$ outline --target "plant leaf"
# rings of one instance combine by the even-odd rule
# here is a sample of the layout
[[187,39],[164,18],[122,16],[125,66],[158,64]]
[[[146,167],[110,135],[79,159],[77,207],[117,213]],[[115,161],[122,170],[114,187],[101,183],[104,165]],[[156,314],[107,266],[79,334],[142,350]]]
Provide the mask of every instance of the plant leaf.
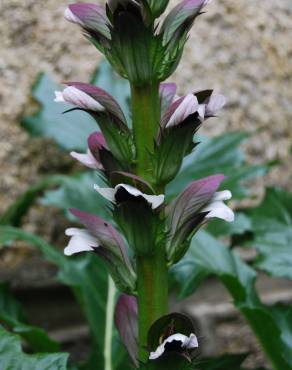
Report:
[[267,165],[252,166],[246,164],[244,154],[239,146],[247,137],[246,133],[237,132],[220,135],[212,139],[204,138],[200,144],[195,148],[194,152],[185,158],[181,169],[176,178],[168,185],[167,192],[168,197],[173,197],[181,191],[191,181],[217,173],[223,173],[226,178],[222,185],[222,189],[227,189],[232,192],[234,198],[243,198],[249,193],[244,185],[245,181],[251,178],[262,175],[267,171]]
[[63,180],[61,186],[56,190],[47,191],[42,199],[44,205],[57,207],[65,211],[67,217],[72,220],[76,220],[68,210],[71,208],[75,208],[89,213],[96,214],[105,219],[110,221],[110,213],[108,207],[108,202],[94,190],[93,185],[97,184],[104,188],[105,183],[97,173],[92,171],[90,172],[86,172],[73,176],[62,176]]
[[30,355],[22,352],[20,338],[16,335],[11,334],[4,329],[0,325],[0,360],[1,370],[8,370],[12,369],[23,370],[67,370],[67,365],[66,367],[67,362],[68,354],[64,353],[46,354],[40,354]]
[[277,188],[269,188],[264,199],[260,206],[249,211],[248,214],[251,217],[252,229],[254,233],[254,239],[249,243],[258,250],[259,255],[256,261],[256,266],[273,276],[280,277],[284,277],[292,279],[292,194]]
[[[23,240],[33,245],[41,251],[45,258],[59,267],[58,279],[63,283],[71,287],[82,308],[90,326],[92,335],[92,353],[85,367],[88,370],[96,370],[96,363],[103,370],[105,361],[104,350],[105,339],[109,335],[106,330],[107,316],[107,304],[108,300],[112,294],[109,290],[109,285],[108,275],[102,262],[96,255],[88,253],[85,255],[72,258],[65,257],[62,252],[58,250],[40,238],[34,235],[19,229],[7,226],[0,226],[0,245],[10,243],[16,240]],[[112,356],[117,367],[123,359],[123,356],[119,356],[120,348],[115,337],[112,341],[112,345],[115,350]],[[111,320],[113,320],[114,307],[113,306]]]
[[247,357],[249,355],[244,353],[242,354],[228,354],[215,358],[203,360],[196,363],[196,369],[201,370],[239,370],[241,369],[241,365]]
[[40,181],[29,188],[15,200],[9,208],[3,214],[0,219],[0,225],[4,225],[19,226],[23,217],[24,217],[37,198],[43,191],[52,186],[57,185],[62,183],[63,177],[59,175],[54,175],[45,178]]
[[14,333],[18,334],[25,339],[32,349],[37,352],[55,352],[59,351],[60,347],[58,343],[52,340],[44,330],[40,328],[29,325],[27,323],[20,304],[15,299],[10,292],[7,284],[1,282],[0,287],[0,322],[8,326]]
[[[48,75],[40,74],[35,83],[32,89],[32,96],[40,105],[40,109],[34,114],[29,116],[23,117],[22,124],[26,130],[34,136],[39,136],[53,139],[60,147],[69,150],[73,149],[82,151],[86,151],[87,147],[87,138],[90,134],[98,129],[94,119],[87,115],[83,112],[77,111],[71,113],[63,114],[62,113],[73,106],[57,104],[54,100],[54,92],[63,88],[53,82]],[[101,86],[106,89],[109,94],[113,95],[121,105],[126,115],[129,116],[128,100],[129,94],[129,86],[127,82],[116,75],[107,63],[103,62],[93,76],[92,83]]]
[[[190,266],[192,262],[195,269],[198,265],[207,273],[216,275],[223,283],[233,298],[235,304],[248,321],[259,340],[266,354],[277,369],[292,369],[292,363],[287,355],[288,348],[286,338],[292,336],[292,334],[287,327],[286,337],[282,337],[282,329],[280,321],[275,317],[271,308],[262,304],[256,292],[255,287],[256,272],[248,266],[234,253],[227,248],[220,242],[204,231],[199,231],[193,239],[188,253],[183,261],[178,264],[181,269],[186,260]],[[190,274],[189,278],[191,281],[192,277]]]

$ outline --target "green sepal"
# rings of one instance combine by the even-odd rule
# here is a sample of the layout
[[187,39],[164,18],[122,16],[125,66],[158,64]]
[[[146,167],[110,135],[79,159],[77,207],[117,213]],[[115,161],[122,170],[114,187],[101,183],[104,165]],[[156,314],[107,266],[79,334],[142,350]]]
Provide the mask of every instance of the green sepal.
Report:
[[152,28],[145,25],[142,17],[132,13],[125,11],[114,17],[114,26],[112,34],[112,47],[110,52],[112,63],[119,60],[123,67],[122,75],[128,79],[137,86],[142,86],[156,80],[155,64],[157,48],[157,43],[158,39],[154,36]]
[[147,2],[153,16],[155,18],[159,17],[165,10],[169,2],[169,0],[142,0],[143,2]]
[[150,205],[144,199],[137,199],[132,201],[126,201],[116,206],[113,213],[115,220],[121,229],[127,240],[129,245],[134,251],[136,255],[143,256],[148,256],[154,254],[155,250],[159,247],[164,238],[163,225],[158,212],[152,210]]
[[148,349],[152,351],[156,349],[166,338],[175,333],[179,333],[188,336],[195,332],[193,323],[191,319],[185,315],[178,313],[172,313],[162,317],[152,324],[149,330],[148,335],[148,342],[147,340]]
[[118,290],[121,292],[131,295],[135,294],[136,290],[136,276],[135,272],[131,269],[122,261],[112,253],[110,253],[106,248],[100,247],[98,249],[98,255],[106,266],[108,271],[112,278]]
[[153,175],[155,183],[161,185],[166,185],[176,176],[180,169],[184,158],[187,155],[194,149],[197,144],[193,142],[193,136],[198,126],[197,126],[192,122],[187,122],[180,125],[166,129],[161,133],[160,142],[156,144],[154,153],[152,157],[153,165]]
[[115,158],[119,161],[126,164],[132,162],[134,157],[133,150],[134,146],[132,137],[129,129],[124,125],[120,125],[115,122],[115,118],[111,115],[106,113],[95,113],[91,115],[93,116],[97,122],[105,138],[108,147],[112,153]]

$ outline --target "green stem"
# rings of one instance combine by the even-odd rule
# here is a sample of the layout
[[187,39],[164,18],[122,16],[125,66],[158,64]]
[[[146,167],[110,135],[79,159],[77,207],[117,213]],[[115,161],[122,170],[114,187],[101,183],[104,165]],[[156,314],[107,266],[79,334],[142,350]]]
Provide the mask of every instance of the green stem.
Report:
[[112,364],[112,344],[113,326],[114,316],[115,298],[116,290],[115,285],[111,277],[109,275],[108,280],[108,293],[106,311],[106,322],[104,346],[104,361],[105,365],[104,366],[105,370],[111,370],[113,369]]
[[157,134],[159,125],[160,117],[159,83],[155,82],[146,86],[137,87],[131,84],[132,108],[132,115],[134,136],[137,154],[137,174],[146,179],[150,180],[151,176],[151,162],[148,154],[153,151],[154,145],[154,140]]
[[145,362],[147,359],[149,354],[144,350],[147,346],[147,335],[151,325],[162,316],[168,313],[168,274],[164,249],[159,250],[154,256],[146,257],[137,257],[137,266],[138,282],[137,286],[138,290],[138,308],[139,316],[138,314],[139,336],[139,357],[140,361]]
[[[147,346],[147,336],[150,326],[159,318],[168,313],[168,273],[165,254],[165,247],[161,246],[154,255],[148,256],[137,256],[137,270],[138,312],[139,344],[139,358],[141,362],[146,362],[148,355],[145,349]],[[154,150],[154,140],[158,132],[160,117],[160,108],[159,87],[159,83],[152,83],[146,86],[131,86],[132,98],[132,115],[134,136],[137,154],[137,160],[136,173],[153,185],[151,174],[151,161],[149,155]],[[159,190],[163,192],[164,188]]]

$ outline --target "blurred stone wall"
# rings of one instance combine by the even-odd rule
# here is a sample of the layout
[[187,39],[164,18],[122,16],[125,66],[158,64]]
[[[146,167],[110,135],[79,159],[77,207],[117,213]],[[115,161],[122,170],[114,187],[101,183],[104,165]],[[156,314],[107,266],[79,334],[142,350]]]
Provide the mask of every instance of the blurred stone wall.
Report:
[[[184,55],[183,60],[173,78],[177,82],[181,93],[196,89],[214,88],[228,97],[228,106],[218,119],[206,123],[207,129],[211,134],[240,129],[252,132],[253,136],[247,145],[248,154],[251,161],[256,162],[267,160],[281,159],[285,163],[266,178],[265,183],[277,183],[288,187],[292,180],[291,158],[290,154],[292,133],[291,127],[292,109],[292,20],[292,4],[290,0],[271,1],[255,0],[215,0],[208,6],[207,13],[199,18],[193,30]],[[23,132],[18,123],[19,117],[32,106],[29,96],[31,86],[38,72],[43,71],[48,73],[57,81],[68,79],[86,81],[101,57],[97,51],[82,36],[79,28],[63,20],[63,10],[70,1],[60,0],[1,0],[0,5],[1,14],[0,29],[0,79],[1,83],[0,98],[1,109],[0,116],[0,167],[2,173],[0,183],[0,212],[29,184],[34,181],[41,169],[57,166],[57,162],[49,144],[45,145],[39,140],[28,140],[27,134]]]

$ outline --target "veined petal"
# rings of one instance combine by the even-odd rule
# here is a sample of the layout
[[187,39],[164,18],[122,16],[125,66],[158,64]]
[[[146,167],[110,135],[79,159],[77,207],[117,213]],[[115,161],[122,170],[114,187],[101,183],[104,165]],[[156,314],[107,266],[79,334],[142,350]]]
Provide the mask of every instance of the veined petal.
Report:
[[192,333],[191,333],[189,337],[183,334],[178,333],[172,335],[165,339],[163,343],[159,346],[157,348],[155,352],[151,352],[149,358],[150,360],[154,360],[158,358],[164,354],[167,350],[167,344],[169,344],[175,341],[177,344],[178,350],[182,350],[183,349],[187,350],[191,350],[199,347],[198,341],[196,335]]
[[181,228],[182,225],[187,223],[190,219],[194,218],[197,213],[201,212],[201,208],[210,202],[217,189],[224,178],[224,175],[218,174],[194,181],[170,204],[169,209],[169,220],[171,225],[172,235],[174,234],[177,229]]
[[95,190],[106,199],[113,203],[116,203],[115,196],[116,190],[113,188],[101,188],[99,185],[95,184],[94,187]]
[[173,101],[176,95],[176,93],[177,87],[175,83],[161,83],[159,89],[160,98],[161,102],[161,114],[162,116]]
[[226,97],[220,94],[212,94],[207,105],[206,106],[206,115],[209,116],[214,116],[224,107],[226,103]]
[[102,110],[105,110],[117,117],[123,124],[126,124],[126,119],[120,106],[116,100],[112,96],[102,89],[101,89],[94,85],[85,83],[77,82],[69,82],[65,83],[70,87],[73,87],[84,93],[90,97],[102,107]]
[[87,167],[93,169],[101,169],[102,167],[101,163],[96,160],[89,149],[88,148],[87,153],[78,153],[74,151],[73,150],[70,154],[73,158],[77,160],[81,163],[85,165]]
[[159,207],[164,201],[165,197],[163,194],[159,195],[148,195],[141,192],[141,191],[134,187],[130,185],[124,184],[119,184],[113,188],[101,188],[97,185],[95,183],[94,188],[94,189],[105,198],[112,202],[113,203],[117,203],[116,195],[118,194],[119,189],[123,189],[131,196],[135,198],[140,197],[144,198],[151,206],[153,210]]
[[194,113],[198,110],[199,106],[197,98],[192,94],[188,94],[188,95],[175,101],[168,109],[164,116],[162,120],[162,127],[166,127],[166,128],[178,125],[179,124],[192,114]]
[[205,218],[219,218],[224,220],[228,222],[233,222],[234,220],[234,212],[222,201],[230,199],[232,195],[230,191],[221,191],[223,192],[218,192],[214,194],[214,195],[208,204],[202,210],[202,212],[208,212],[208,213]]
[[72,4],[67,7],[64,13],[65,19],[73,23],[77,24],[86,29],[94,31],[101,34],[108,39],[111,38],[108,21],[104,7],[96,4],[90,3],[75,3],[77,4]]
[[97,152],[103,148],[107,148],[107,145],[104,136],[101,132],[93,132],[88,138],[88,147],[92,154],[96,157]]
[[55,102],[63,102],[71,104],[83,109],[93,111],[101,111],[105,110],[103,106],[89,95],[84,92],[73,86],[70,86],[65,88],[63,92],[56,91],[55,93],[56,99],[55,97]]
[[182,0],[178,5],[173,8],[167,16],[164,21],[161,29],[161,33],[163,33],[163,41],[165,45],[170,42],[173,36],[179,28],[184,26],[185,22],[189,20],[194,20],[200,13],[202,9],[208,2],[208,0]]
[[136,366],[138,365],[137,359],[138,355],[138,312],[137,301],[135,297],[122,294],[118,300],[115,311],[115,324],[118,331],[121,339],[127,349],[130,356]]
[[66,229],[65,233],[66,235],[71,237],[71,238],[67,246],[64,251],[64,255],[70,256],[76,253],[78,253],[88,251],[94,251],[94,249],[99,247],[99,244],[97,239],[86,230],[85,229],[73,228],[68,228],[70,229]]

